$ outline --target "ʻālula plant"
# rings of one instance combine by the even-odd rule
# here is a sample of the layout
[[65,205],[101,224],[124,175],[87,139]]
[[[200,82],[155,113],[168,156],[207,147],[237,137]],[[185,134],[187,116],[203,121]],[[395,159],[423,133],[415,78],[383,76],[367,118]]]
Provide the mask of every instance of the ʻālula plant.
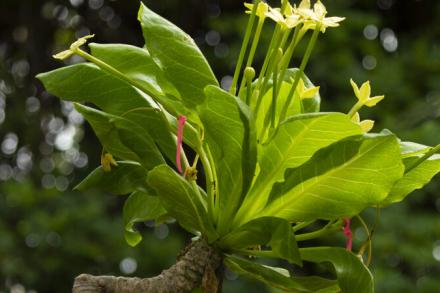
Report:
[[[234,272],[288,292],[328,292],[365,293],[374,291],[373,277],[368,268],[371,257],[371,236],[353,252],[350,219],[364,223],[359,213],[368,207],[381,208],[403,200],[409,193],[427,184],[440,169],[440,156],[435,154],[440,148],[400,140],[390,131],[371,132],[374,122],[360,119],[359,111],[365,106],[373,107],[385,96],[372,96],[369,81],[359,86],[351,80],[355,99],[354,105],[348,113],[320,112],[319,87],[314,85],[305,74],[306,67],[319,35],[339,25],[344,18],[327,16],[326,8],[319,0],[312,6],[309,0],[293,5],[286,0],[282,0],[279,8],[273,8],[263,1],[255,0],[253,4],[245,4],[249,18],[231,87],[227,90],[220,88],[211,68],[191,37],[174,25],[141,4],[138,16],[145,40],[143,48],[119,44],[89,44],[90,52],[80,49],[93,36],[86,36],[73,43],[69,49],[53,57],[63,60],[77,54],[89,62],[67,66],[38,76],[48,91],[66,101],[71,101],[90,124],[102,144],[102,164],[78,185],[76,189],[101,188],[115,194],[128,195],[123,210],[126,240],[132,247],[143,239],[135,227],[137,222],[154,220],[158,223],[173,217],[180,226],[194,235],[191,243],[182,253],[176,264],[157,277],[143,279],[82,275],[76,279],[73,292],[187,292],[200,287],[204,292],[220,292],[223,266]],[[334,268],[334,278],[291,275],[288,270],[261,264],[269,258],[281,259],[300,267],[306,262],[331,264]],[[264,62],[258,71],[253,68],[253,61],[264,24],[276,22]],[[347,237],[346,247],[301,247],[301,241],[342,233]],[[297,69],[291,60],[302,41],[306,49]]]

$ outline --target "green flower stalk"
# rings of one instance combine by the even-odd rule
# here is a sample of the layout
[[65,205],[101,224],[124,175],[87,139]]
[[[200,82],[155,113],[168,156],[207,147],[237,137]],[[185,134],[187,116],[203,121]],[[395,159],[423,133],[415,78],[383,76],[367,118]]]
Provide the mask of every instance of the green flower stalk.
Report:
[[[261,34],[267,15],[268,15],[269,7],[266,3],[262,2],[261,1],[258,5],[257,11],[258,21],[257,25],[250,50],[246,64],[246,68],[250,67],[252,66],[255,55],[260,39]],[[247,80],[243,79],[242,80],[239,90],[239,95],[241,94],[244,88],[246,81]],[[253,8],[253,5],[248,5],[248,7]]]
[[240,52],[236,66],[234,74],[232,83],[230,87],[230,93],[235,95],[236,91],[236,87],[238,82],[239,77],[242,66],[247,49],[251,35],[253,27],[257,12],[257,8],[261,0],[254,0],[254,3],[252,8],[250,17],[247,25],[245,34]]

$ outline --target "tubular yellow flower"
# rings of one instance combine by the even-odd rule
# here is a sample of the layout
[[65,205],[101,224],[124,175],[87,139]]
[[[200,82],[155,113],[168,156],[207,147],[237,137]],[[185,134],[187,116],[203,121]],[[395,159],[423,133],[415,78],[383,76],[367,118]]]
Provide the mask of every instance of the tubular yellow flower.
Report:
[[[258,5],[256,13],[257,16],[261,18],[265,18],[268,17],[269,7],[269,5],[268,4],[264,2],[260,2]],[[251,14],[254,6],[254,4],[248,3],[244,3],[244,6],[249,9],[245,12],[248,14]]]
[[372,107],[374,106],[382,100],[384,99],[384,95],[380,95],[382,96],[377,96],[369,98],[367,102],[364,104],[368,107]]
[[[273,8],[261,1],[258,5],[256,15],[261,18],[269,18],[281,25],[283,29],[292,28],[296,27],[301,21],[301,17],[293,12],[292,6],[288,3],[284,16],[280,8]],[[245,3],[247,9],[246,13],[250,14],[254,5],[255,4]]]
[[267,13],[266,12],[266,16],[270,18],[276,22],[279,23],[283,24],[285,23],[285,19],[282,13],[281,13],[279,8],[275,8],[269,7],[269,9]]
[[368,133],[374,127],[374,123],[376,123],[372,120],[365,120],[361,121],[360,118],[360,116],[358,112],[356,112],[351,119],[352,121],[353,122],[359,125],[364,133]]
[[53,55],[53,58],[61,60],[64,60],[70,57],[75,54],[78,49],[87,42],[87,40],[94,37],[94,35],[88,35],[78,39],[78,40],[71,44],[71,45],[69,49],[61,52],[55,55]]
[[294,9],[292,5],[291,6],[290,2],[288,2],[284,10],[284,12],[283,12],[286,17],[290,16],[294,14]]
[[359,123],[359,124],[364,132],[364,133],[368,133],[374,126],[374,123],[376,123],[372,120],[366,119],[368,120],[364,120]]
[[298,8],[294,8],[295,13],[301,16],[304,20],[306,29],[316,29],[317,26],[323,34],[328,27],[338,27],[340,22],[344,20],[344,17],[326,17],[327,11],[324,5],[318,0],[314,5],[312,10],[311,5],[309,0],[304,0],[299,4]]
[[374,106],[382,100],[384,99],[384,95],[371,97],[371,89],[370,82],[368,81],[364,82],[361,87],[360,89],[355,82],[351,79],[350,82],[353,88],[355,94],[359,101],[362,105],[366,105],[368,107],[372,107]]
[[302,23],[302,20],[300,16],[295,14],[291,14],[293,15],[287,16],[285,21],[288,28],[293,28]]
[[312,98],[318,93],[320,88],[320,86],[307,88],[304,83],[302,79],[300,79],[298,83],[297,90],[299,94],[300,99],[305,99]]

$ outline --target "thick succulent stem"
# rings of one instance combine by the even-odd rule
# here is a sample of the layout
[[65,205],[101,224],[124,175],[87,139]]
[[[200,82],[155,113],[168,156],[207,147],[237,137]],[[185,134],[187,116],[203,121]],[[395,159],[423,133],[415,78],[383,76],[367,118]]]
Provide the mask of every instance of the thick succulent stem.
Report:
[[195,288],[202,287],[204,292],[209,293],[218,293],[220,286],[214,272],[219,269],[222,263],[221,256],[218,251],[211,247],[204,241],[201,240],[190,244],[184,251],[183,254],[174,265],[157,276],[149,278],[134,278],[107,276],[95,276],[83,274],[76,278],[73,287],[73,293],[141,293],[179,293],[190,292]]

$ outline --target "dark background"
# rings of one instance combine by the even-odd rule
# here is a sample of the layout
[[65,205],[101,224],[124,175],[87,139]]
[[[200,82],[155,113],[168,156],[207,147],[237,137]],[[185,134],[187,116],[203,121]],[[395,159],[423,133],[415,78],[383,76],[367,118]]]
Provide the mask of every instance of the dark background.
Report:
[[[143,40],[136,18],[139,0],[51,0],[0,0],[0,292],[69,292],[74,276],[83,273],[150,276],[171,265],[189,238],[180,228],[170,222],[156,227],[149,222],[142,228],[144,240],[137,248],[131,248],[124,242],[121,209],[124,198],[93,191],[83,194],[69,190],[99,163],[100,145],[90,129],[68,103],[62,103],[45,92],[34,75],[64,65],[51,58],[52,54],[64,49],[78,37],[91,33],[97,34],[93,41],[105,43],[125,43],[142,46]],[[354,101],[349,79],[361,82],[371,79],[373,94],[386,94],[386,99],[376,108],[362,110],[362,117],[376,120],[376,132],[385,127],[397,133],[404,139],[432,145],[440,143],[440,20],[440,1],[434,0],[356,0],[324,0],[331,15],[348,17],[339,29],[331,29],[321,35],[307,71],[313,82],[321,86],[322,106],[323,110],[348,111]],[[372,267],[378,292],[440,292],[440,183],[437,178],[422,191],[415,192],[406,202],[382,210],[379,224],[374,236],[374,255]],[[241,1],[195,1],[160,0],[144,2],[150,7],[182,28],[193,37],[206,55],[218,78],[226,84],[232,72],[246,24]],[[274,292],[257,283],[240,279],[228,271],[224,292]],[[328,245],[344,245],[343,233],[320,242]],[[269,26],[256,59],[261,62],[270,36]],[[366,238],[365,234],[355,223],[355,249]],[[367,220],[372,226],[375,219],[375,210],[364,212]],[[69,63],[82,61],[74,57]]]

